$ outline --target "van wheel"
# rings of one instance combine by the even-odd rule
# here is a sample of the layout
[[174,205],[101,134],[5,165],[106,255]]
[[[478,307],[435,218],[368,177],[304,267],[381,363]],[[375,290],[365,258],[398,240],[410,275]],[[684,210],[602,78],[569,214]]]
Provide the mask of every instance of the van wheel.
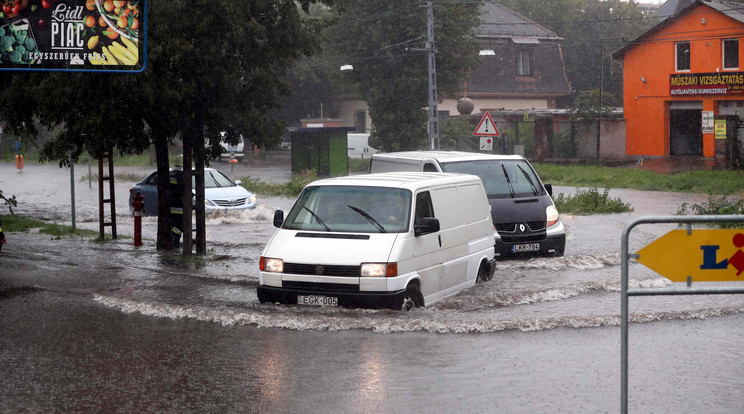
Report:
[[482,262],[478,270],[477,276],[476,279],[476,283],[483,283],[491,280],[493,276],[493,274],[489,271],[489,267],[487,263],[486,262]]
[[419,307],[424,305],[423,297],[417,284],[412,283],[408,285],[402,299],[399,304],[398,309],[405,311],[409,311],[416,307]]

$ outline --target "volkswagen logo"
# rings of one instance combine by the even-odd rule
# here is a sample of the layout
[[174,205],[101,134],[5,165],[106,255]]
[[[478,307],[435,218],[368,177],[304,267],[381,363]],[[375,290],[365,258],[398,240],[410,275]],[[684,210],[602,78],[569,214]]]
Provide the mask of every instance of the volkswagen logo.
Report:
[[525,228],[526,228],[524,224],[520,224],[519,226],[520,232],[523,232],[521,233],[525,232]]
[[315,269],[315,273],[318,275],[320,275],[324,274],[324,267],[321,265],[317,265]]

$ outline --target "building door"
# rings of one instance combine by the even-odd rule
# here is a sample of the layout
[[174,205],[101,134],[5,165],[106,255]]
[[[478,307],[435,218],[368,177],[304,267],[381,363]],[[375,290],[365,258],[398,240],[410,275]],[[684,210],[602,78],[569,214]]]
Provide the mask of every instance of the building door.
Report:
[[702,118],[701,109],[676,109],[670,108],[670,155],[702,155]]

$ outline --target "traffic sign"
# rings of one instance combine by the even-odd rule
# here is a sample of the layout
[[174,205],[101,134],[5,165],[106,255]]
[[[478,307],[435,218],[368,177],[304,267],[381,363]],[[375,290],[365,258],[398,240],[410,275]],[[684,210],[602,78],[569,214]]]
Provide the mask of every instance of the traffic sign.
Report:
[[673,230],[652,242],[637,252],[639,256],[638,262],[655,271],[673,282],[686,282],[689,275],[696,282],[744,281],[744,229],[705,229],[701,230],[693,230],[688,234],[688,230]]
[[480,150],[485,151],[492,151],[493,149],[493,139],[490,137],[481,137],[480,140]]
[[473,133],[473,136],[501,136],[495,125],[489,113],[490,112],[486,112],[477,127]]

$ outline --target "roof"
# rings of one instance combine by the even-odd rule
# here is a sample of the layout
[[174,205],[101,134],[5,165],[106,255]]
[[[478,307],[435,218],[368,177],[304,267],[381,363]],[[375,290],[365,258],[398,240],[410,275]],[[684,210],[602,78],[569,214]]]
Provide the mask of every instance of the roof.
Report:
[[323,185],[344,186],[381,187],[402,188],[411,190],[415,190],[419,188],[445,184],[455,184],[473,181],[480,183],[480,178],[472,175],[456,173],[406,172],[390,172],[388,173],[382,173],[355,175],[331,178],[319,180],[311,183],[307,186],[319,186]]
[[482,5],[480,9],[481,13],[480,17],[481,21],[481,25],[475,29],[475,37],[501,37],[512,38],[515,42],[524,41],[529,41],[533,38],[540,39],[560,39],[557,34],[498,3],[489,2]]
[[713,0],[696,0],[676,13],[655,26],[612,55],[614,59],[624,58],[626,53],[638,45],[644,43],[646,40],[673,23],[686,14],[701,5],[706,5],[723,14],[739,22],[744,23],[744,12],[742,3]]
[[[470,79],[462,89],[468,97],[477,98],[479,93],[504,97],[531,97],[541,98],[565,96],[571,94],[571,88],[565,72],[565,68],[560,47],[561,38],[555,33],[498,3],[489,2],[481,5],[481,25],[475,29],[475,37],[484,43],[482,48],[494,50],[494,54],[481,56],[481,64],[471,71]],[[518,76],[516,72],[518,54],[516,50],[529,50],[531,57],[532,74],[528,76]]]
[[435,159],[440,162],[455,161],[491,160],[520,160],[524,158],[518,155],[500,155],[479,153],[456,151],[405,151],[403,152],[379,153],[373,154],[373,158],[388,158],[405,159],[424,160]]

